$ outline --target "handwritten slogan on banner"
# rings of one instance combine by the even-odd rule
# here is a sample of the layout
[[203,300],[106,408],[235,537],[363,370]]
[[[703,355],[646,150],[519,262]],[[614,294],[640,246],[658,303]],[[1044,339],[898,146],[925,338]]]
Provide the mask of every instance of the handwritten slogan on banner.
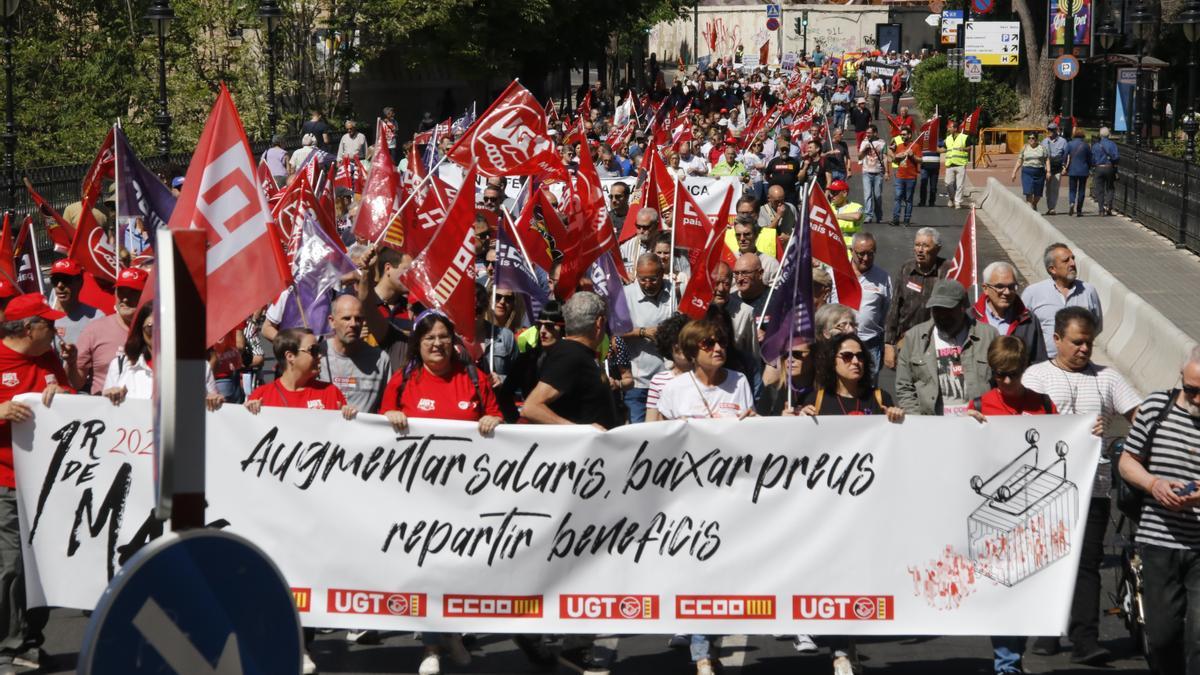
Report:
[[[307,626],[409,630],[572,633],[1055,634],[1065,627],[1099,445],[1085,416],[995,418],[984,426],[968,419],[910,418],[900,425],[878,418],[763,418],[638,424],[603,433],[589,427],[510,425],[483,439],[472,424],[417,420],[400,436],[378,415],[347,422],[333,412],[265,408],[258,416],[229,405],[208,417],[207,521],[252,539],[274,559],[293,588],[302,621]],[[163,528],[152,517],[150,403],[130,400],[118,408],[96,397],[59,396],[48,410],[28,396],[36,419],[13,429],[30,603],[90,609],[122,562]]]

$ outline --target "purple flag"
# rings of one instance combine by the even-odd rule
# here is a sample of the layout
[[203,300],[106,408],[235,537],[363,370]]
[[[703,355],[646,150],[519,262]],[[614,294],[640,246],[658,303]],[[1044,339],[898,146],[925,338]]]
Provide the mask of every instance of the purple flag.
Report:
[[764,309],[762,327],[765,333],[761,346],[763,360],[767,362],[774,361],[790,348],[792,339],[797,336],[806,338],[811,343],[814,338],[812,287],[812,257],[808,203],[807,196],[804,202],[802,223],[798,226],[786,252],[773,289]]
[[621,278],[610,252],[604,252],[589,269],[589,275],[593,282],[595,292],[606,301],[607,309],[607,320],[610,333],[616,335],[624,334],[633,331],[634,327],[629,308],[626,301]]
[[307,327],[320,335],[328,332],[328,320],[332,295],[340,285],[340,280],[343,275],[356,271],[355,265],[341,249],[331,240],[316,220],[315,215],[310,208],[304,215],[297,249],[293,260],[292,271],[294,282],[284,306],[280,328]]
[[162,182],[138,160],[120,127],[114,129],[114,151],[116,158],[115,182],[117,187],[119,237],[121,246],[136,256],[153,245],[154,231],[167,225],[175,208],[176,198]]
[[506,212],[501,216],[496,244],[496,259],[494,270],[496,287],[522,294],[525,298],[525,305],[528,323],[532,323],[549,298],[548,287],[530,267],[521,251],[513,242],[513,237],[510,232],[511,222]]

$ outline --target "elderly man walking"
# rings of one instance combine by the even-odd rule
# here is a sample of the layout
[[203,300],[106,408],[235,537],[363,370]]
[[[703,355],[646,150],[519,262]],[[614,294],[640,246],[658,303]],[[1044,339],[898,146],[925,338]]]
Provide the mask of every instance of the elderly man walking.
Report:
[[658,325],[671,316],[671,284],[663,279],[664,269],[659,257],[651,253],[641,255],[637,261],[635,282],[626,286],[624,292],[634,326],[632,331],[621,336],[626,343],[634,380],[634,387],[624,393],[624,400],[629,411],[630,423],[645,422],[646,402],[651,379],[665,368],[664,356],[659,354],[655,341]]
[[932,228],[924,227],[917,230],[914,240],[914,258],[905,262],[892,280],[893,297],[885,321],[884,348],[884,365],[889,368],[896,368],[896,352],[899,342],[910,328],[929,319],[930,315],[925,305],[937,280],[945,276],[952,263],[940,256],[941,235]]
[[1021,301],[1015,268],[1009,262],[997,261],[985,267],[982,275],[984,292],[974,307],[974,315],[976,319],[995,328],[999,334],[1015,336],[1025,344],[1029,364],[1041,362],[1048,358],[1040,324]]

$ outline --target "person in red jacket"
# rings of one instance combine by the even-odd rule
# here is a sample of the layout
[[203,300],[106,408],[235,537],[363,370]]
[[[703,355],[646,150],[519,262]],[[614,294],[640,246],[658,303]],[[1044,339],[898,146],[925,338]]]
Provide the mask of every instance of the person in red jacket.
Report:
[[[996,338],[988,349],[987,360],[993,374],[995,387],[970,402],[966,415],[984,423],[989,415],[1032,415],[1057,414],[1057,410],[1052,400],[1046,395],[1027,389],[1022,383],[1022,376],[1028,364],[1028,354],[1025,342],[1011,335],[1003,335]],[[1026,644],[1026,637],[993,636],[994,673],[1018,673],[1025,672],[1022,668],[1022,659]]]
[[501,413],[488,377],[482,376],[462,354],[461,343],[454,331],[454,325],[447,316],[435,310],[428,310],[417,317],[409,343],[407,364],[392,376],[385,388],[380,410],[399,432],[407,429],[407,417],[471,421],[478,421],[480,434],[489,435],[502,420]]
[[340,390],[330,383],[317,380],[321,356],[316,337],[310,329],[293,328],[278,332],[273,344],[276,360],[285,367],[279,378],[255,389],[249,396],[244,406],[253,414],[258,414],[263,406],[298,408],[321,410],[341,410],[345,419],[353,419],[358,411],[348,404]]
[[[31,293],[15,297],[6,307],[0,329],[0,484],[0,671],[15,665],[38,668],[41,656],[42,632],[49,615],[48,608],[25,608],[24,603],[24,570],[22,561],[15,479],[13,468],[12,423],[30,421],[35,416],[30,406],[13,400],[17,395],[40,392],[42,405],[49,407],[57,392],[74,393],[58,353],[52,349],[56,335],[55,322],[65,317],[64,313],[48,306],[39,294]],[[73,370],[75,354],[73,345],[63,345],[63,356]]]

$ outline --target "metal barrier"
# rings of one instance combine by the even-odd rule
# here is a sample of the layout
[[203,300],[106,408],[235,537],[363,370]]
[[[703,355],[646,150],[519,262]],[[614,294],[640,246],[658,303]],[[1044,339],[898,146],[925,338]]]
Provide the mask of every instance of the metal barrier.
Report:
[[[14,233],[25,215],[34,212],[36,208],[24,185],[23,179],[28,178],[35,190],[60,213],[70,204],[80,200],[82,183],[91,163],[84,164],[38,167],[17,170],[17,184],[14,191],[14,202],[10,208],[18,216],[13,226]],[[191,152],[180,152],[166,156],[154,155],[139,158],[146,167],[167,181],[176,175],[184,175],[191,160]],[[34,233],[39,252],[46,255],[52,247],[45,228],[34,227]],[[252,153],[257,157],[270,146],[269,140],[251,142]],[[299,147],[300,136],[284,137],[284,147]],[[7,192],[0,192],[0,202],[7,202]],[[0,184],[7,185],[6,181],[0,180]],[[50,259],[43,254],[43,260]]]
[[1139,222],[1183,248],[1200,254],[1200,167],[1153,152],[1146,148],[1137,151],[1133,146],[1117,142],[1120,160],[1114,203],[1114,209]]

